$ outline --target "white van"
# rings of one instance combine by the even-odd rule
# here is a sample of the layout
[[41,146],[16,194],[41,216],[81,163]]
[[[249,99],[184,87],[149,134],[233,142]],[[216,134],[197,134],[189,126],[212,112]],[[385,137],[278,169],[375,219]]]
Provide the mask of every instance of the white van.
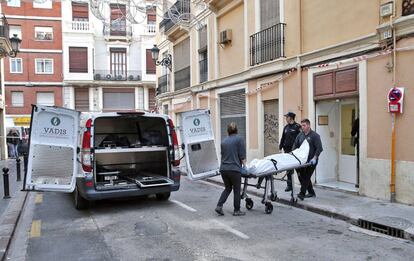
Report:
[[[124,112],[82,113],[65,108],[33,105],[30,131],[28,169],[24,181],[24,188],[29,191],[41,191],[74,192],[75,204],[76,209],[87,208],[89,201],[103,199],[155,194],[158,200],[167,200],[171,192],[179,190],[181,173],[178,168],[180,163],[179,146],[174,126],[172,120],[165,115],[143,112]],[[211,126],[210,114],[208,110],[198,110],[183,114],[183,138],[188,169],[188,174],[191,179],[199,179],[218,174],[218,163]]]

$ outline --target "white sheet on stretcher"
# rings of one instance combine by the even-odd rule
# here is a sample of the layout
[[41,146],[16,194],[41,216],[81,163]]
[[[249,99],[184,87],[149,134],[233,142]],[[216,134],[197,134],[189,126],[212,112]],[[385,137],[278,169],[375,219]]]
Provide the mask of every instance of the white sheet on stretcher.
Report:
[[283,169],[289,169],[294,168],[306,163],[308,158],[309,150],[309,145],[306,139],[300,147],[290,152],[296,156],[294,156],[289,153],[283,153],[270,155],[262,159],[255,159],[250,162],[247,166],[247,171],[250,173],[255,175],[261,173],[268,173],[276,170],[275,166],[272,160],[276,161],[276,166],[278,170]]

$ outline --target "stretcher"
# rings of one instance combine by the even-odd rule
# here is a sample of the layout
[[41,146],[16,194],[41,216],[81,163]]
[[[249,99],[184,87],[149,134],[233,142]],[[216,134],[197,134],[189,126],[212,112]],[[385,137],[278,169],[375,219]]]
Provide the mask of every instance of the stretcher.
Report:
[[[243,189],[241,195],[241,199],[245,199],[246,209],[250,210],[253,208],[254,204],[253,200],[248,196],[247,191],[248,186],[256,187],[258,189],[264,189],[261,203],[265,205],[265,214],[271,214],[273,210],[273,206],[271,202],[277,200],[277,193],[274,184],[274,180],[286,181],[287,173],[284,174],[281,178],[277,178],[277,175],[290,170],[294,170],[307,167],[311,165],[309,162],[305,164],[301,164],[297,166],[289,168],[277,169],[268,172],[258,173],[253,174],[248,172],[242,174],[242,181]],[[294,183],[292,180],[291,188],[292,186],[290,203],[293,205],[297,202],[297,198],[294,195],[295,188],[294,187]],[[258,179],[257,184],[249,183],[248,179]],[[266,182],[262,185],[263,180]]]
[[[255,159],[250,163],[242,174],[243,182],[242,181],[243,188],[241,196],[246,202],[246,207],[248,210],[252,209],[254,204],[251,198],[247,194],[247,190],[248,186],[253,186],[259,189],[265,189],[262,198],[262,202],[265,206],[265,213],[270,214],[274,210],[271,201],[277,201],[277,194],[274,185],[274,180],[280,180],[284,181],[287,175],[287,171],[294,170],[307,167],[311,165],[307,160],[309,152],[309,143],[305,140],[300,147],[289,153],[274,154],[266,157],[263,159]],[[294,195],[294,182],[292,182],[291,187],[292,187],[291,194],[291,204],[298,202]],[[248,180],[252,178],[258,178],[257,185],[249,184]],[[277,175],[286,172],[282,178],[277,178]],[[264,186],[262,186],[262,181],[265,180]]]

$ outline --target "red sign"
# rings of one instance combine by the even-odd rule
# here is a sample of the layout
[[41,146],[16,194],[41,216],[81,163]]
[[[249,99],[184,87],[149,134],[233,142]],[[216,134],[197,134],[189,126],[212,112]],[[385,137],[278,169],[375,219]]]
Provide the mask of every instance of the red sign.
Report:
[[400,101],[401,97],[402,99],[402,94],[401,90],[397,88],[394,88],[390,90],[388,94],[388,98],[390,102],[396,102]]

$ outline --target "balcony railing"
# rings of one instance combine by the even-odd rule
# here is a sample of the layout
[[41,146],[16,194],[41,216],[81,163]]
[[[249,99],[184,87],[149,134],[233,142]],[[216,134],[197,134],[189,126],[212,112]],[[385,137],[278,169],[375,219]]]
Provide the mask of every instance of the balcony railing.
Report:
[[141,81],[142,79],[142,72],[137,70],[133,70],[123,71],[116,72],[108,70],[95,70],[94,73],[94,80],[99,81]]
[[285,24],[280,23],[273,26],[263,30],[250,36],[250,65],[253,66],[259,64],[277,59],[281,57],[285,57],[284,48],[285,40],[284,36],[284,32]]
[[174,75],[174,89],[175,91],[180,90],[185,88],[190,87],[190,66],[175,72]]
[[200,76],[200,83],[207,81],[208,73],[208,59],[204,59],[200,61],[199,60]]
[[163,94],[164,93],[169,92],[170,81],[170,77],[169,73],[158,78],[158,82],[157,95]]
[[132,26],[124,25],[115,24],[111,25],[104,25],[103,29],[103,33],[105,37],[132,37]]
[[148,24],[144,25],[145,27],[145,34],[150,35],[155,35],[156,33],[156,24]]
[[78,31],[85,32],[90,30],[90,25],[89,21],[72,21],[68,22],[68,28],[69,28],[73,31]]
[[159,26],[160,30],[164,30],[164,32],[166,32],[170,29],[176,24],[172,21],[171,17],[176,17],[182,21],[189,20],[189,17],[185,17],[190,14],[190,0],[178,0],[164,15],[165,18],[160,22]]
[[403,0],[402,7],[402,15],[405,16],[411,15],[414,14],[414,1],[412,0]]

